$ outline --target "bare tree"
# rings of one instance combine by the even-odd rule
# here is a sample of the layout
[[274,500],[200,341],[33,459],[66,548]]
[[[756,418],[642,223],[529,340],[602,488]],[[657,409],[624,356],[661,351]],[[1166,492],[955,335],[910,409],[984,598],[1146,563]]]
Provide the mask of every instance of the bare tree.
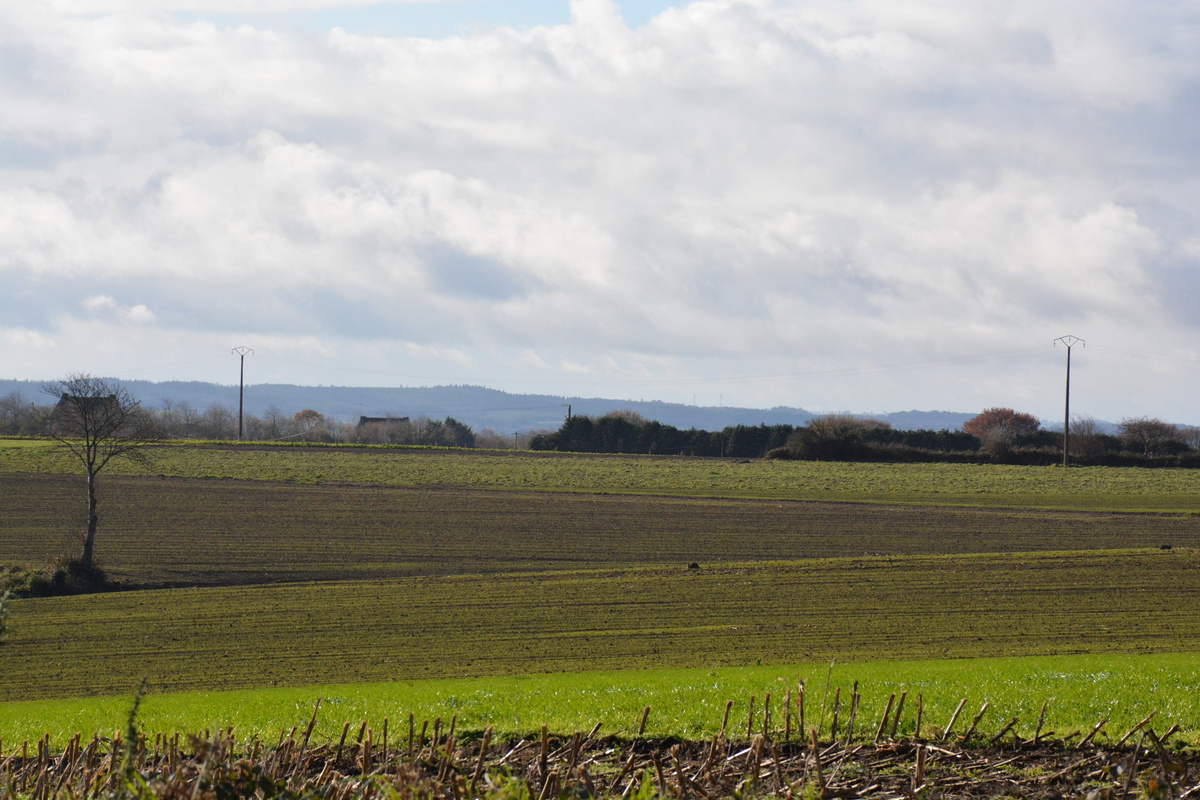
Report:
[[234,438],[237,428],[237,418],[235,413],[232,409],[218,404],[212,404],[200,415],[196,422],[196,429],[201,438],[212,440],[229,440]]
[[272,441],[284,438],[291,434],[291,418],[284,412],[273,404],[264,412],[264,428],[263,437]]
[[1181,443],[1177,426],[1156,418],[1138,417],[1123,419],[1118,426],[1120,439],[1127,449],[1147,455],[1154,455],[1171,451],[1173,442],[1177,448]]
[[1179,438],[1192,450],[1200,450],[1200,427],[1192,426],[1181,426],[1178,431]]
[[161,408],[155,412],[161,434],[166,438],[182,438],[184,432],[178,410],[173,400],[169,398],[163,398],[161,402]]
[[244,439],[250,441],[262,441],[268,438],[266,434],[267,428],[267,424],[264,419],[253,414],[244,414]]
[[22,435],[35,432],[37,418],[47,409],[40,409],[32,403],[28,401],[20,391],[14,391],[0,399],[0,433]]
[[87,523],[79,565],[81,569],[90,572],[94,567],[94,546],[98,523],[97,476],[115,457],[135,461],[145,461],[147,456],[144,448],[160,438],[153,419],[126,389],[103,379],[84,374],[70,374],[63,380],[43,385],[43,392],[60,398],[47,418],[48,433],[57,440],[61,448],[78,458],[84,468],[87,478]]
[[523,434],[516,432],[505,434],[498,432],[491,428],[485,428],[475,434],[476,447],[482,449],[508,450],[526,448],[532,434]]
[[1071,418],[1071,434],[1070,443],[1071,455],[1086,460],[1095,458],[1104,452],[1103,433],[1096,419],[1089,416],[1076,415]]
[[183,428],[188,438],[195,438],[197,435],[197,428],[199,417],[199,412],[186,401],[182,401],[175,406],[179,417],[179,423]]

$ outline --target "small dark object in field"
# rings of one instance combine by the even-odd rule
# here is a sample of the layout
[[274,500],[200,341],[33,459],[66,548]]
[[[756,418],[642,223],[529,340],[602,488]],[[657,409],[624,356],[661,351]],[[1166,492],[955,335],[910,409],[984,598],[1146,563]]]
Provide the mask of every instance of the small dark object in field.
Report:
[[700,567],[698,563],[697,562],[693,562],[688,565],[688,569],[691,570],[698,570]]
[[1172,548],[1172,544],[1167,543],[1169,544],[1165,544],[1160,547],[1161,550],[1171,550]]

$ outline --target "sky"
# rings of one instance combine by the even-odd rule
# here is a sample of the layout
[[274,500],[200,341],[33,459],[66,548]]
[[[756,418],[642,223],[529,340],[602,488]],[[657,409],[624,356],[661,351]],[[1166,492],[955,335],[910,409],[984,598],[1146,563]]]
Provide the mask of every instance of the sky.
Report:
[[33,0],[0,4],[0,377],[48,381],[75,372],[143,380],[203,380],[236,385],[243,346],[247,383],[371,386],[481,385],[512,392],[820,411],[974,410],[1005,405],[1054,421],[1063,418],[1068,337],[1081,339],[1071,350],[1071,412],[1111,421],[1142,416],[1200,424],[1200,6],[1190,0],[657,0],[479,0],[375,3],[358,0]]

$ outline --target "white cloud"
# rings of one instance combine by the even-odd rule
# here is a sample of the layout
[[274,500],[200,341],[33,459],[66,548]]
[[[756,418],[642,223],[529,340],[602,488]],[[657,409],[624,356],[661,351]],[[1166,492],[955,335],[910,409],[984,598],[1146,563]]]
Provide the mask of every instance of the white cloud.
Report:
[[94,295],[84,299],[82,305],[85,310],[95,315],[118,319],[138,325],[148,325],[156,321],[156,315],[144,304],[139,304],[132,306],[121,306],[113,297],[106,295]]
[[45,353],[57,347],[57,343],[54,338],[41,331],[16,328],[0,328],[0,345],[6,352],[35,353],[40,357],[44,357]]
[[[121,14],[150,14],[173,10],[200,12],[233,12],[245,14],[268,13],[376,5],[380,5],[380,0],[41,0],[57,14],[87,16]],[[447,0],[387,0],[391,3],[445,2]]]
[[409,343],[405,348],[408,355],[427,361],[454,367],[464,367],[470,369],[477,367],[475,360],[467,353],[461,350],[437,346],[422,346]]
[[135,324],[143,325],[150,324],[156,321],[156,317],[152,311],[144,304],[139,304],[121,310],[122,317]]
[[549,366],[536,352],[530,349],[525,349],[513,364],[524,367],[532,367],[541,370],[549,368]]
[[[195,354],[201,342],[222,351],[249,339],[334,356],[372,382],[372,361],[407,362],[396,373],[519,386],[522,381],[595,379],[594,394],[636,383],[675,392],[673,381],[728,379],[726,403],[872,409],[1005,403],[987,392],[1040,398],[1046,379],[1023,363],[934,371],[921,382],[895,376],[894,366],[1045,344],[1066,332],[1149,351],[1196,336],[1197,201],[1195,130],[1200,130],[1200,18],[1180,4],[999,2],[983,6],[927,0],[698,0],[631,31],[609,0],[574,0],[568,25],[483,30],[442,40],[358,36],[339,29],[317,39],[282,29],[178,21],[138,3],[63,1],[0,8],[3,59],[0,176],[0,276],[12,290],[0,303],[9,337],[35,332],[55,345],[90,325],[96,359],[139,360],[129,328],[155,333],[141,345]],[[1158,395],[1200,418],[1183,369]],[[1113,408],[1144,402],[1125,373],[1107,387]],[[737,381],[738,376],[819,376]]]
[[105,295],[96,295],[85,299],[82,305],[86,310],[94,312],[116,308],[116,302],[112,297]]

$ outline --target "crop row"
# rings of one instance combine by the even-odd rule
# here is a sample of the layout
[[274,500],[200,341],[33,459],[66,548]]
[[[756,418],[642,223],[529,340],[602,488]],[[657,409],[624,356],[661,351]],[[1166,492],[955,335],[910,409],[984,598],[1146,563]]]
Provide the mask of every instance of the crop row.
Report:
[[[341,485],[315,486],[244,481],[111,477],[102,482],[99,557],[115,578],[143,585],[229,584],[613,567],[656,564],[709,566],[728,561],[791,560],[876,554],[893,556],[1200,546],[1200,517],[1193,516],[686,498]],[[83,523],[81,476],[0,474],[4,511],[0,519],[0,551],[8,558],[35,565],[76,547],[72,539]]]
[[142,591],[14,602],[7,662],[0,674],[0,700],[124,693],[146,675],[155,691],[318,684],[543,672],[783,663],[1020,655],[1086,652],[1172,652],[1200,650],[1200,553],[1178,549],[1008,555],[880,557],[749,564],[698,569],[672,568],[411,578],[395,580]]

